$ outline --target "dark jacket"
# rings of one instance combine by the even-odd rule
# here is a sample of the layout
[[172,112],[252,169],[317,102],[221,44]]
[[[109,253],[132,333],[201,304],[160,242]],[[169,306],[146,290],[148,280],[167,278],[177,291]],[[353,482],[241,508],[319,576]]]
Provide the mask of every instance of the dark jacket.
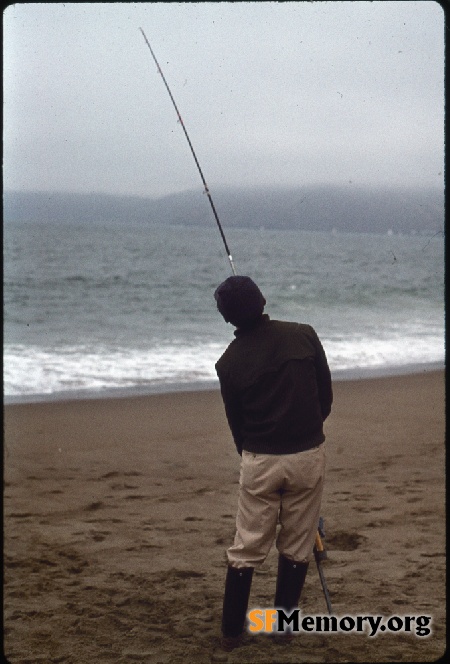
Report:
[[331,376],[324,350],[314,329],[309,325],[271,320],[265,313],[256,326],[249,329],[236,330],[234,339],[216,365],[227,417],[236,446],[240,455],[243,449],[253,453],[287,454],[309,449],[324,442],[323,422],[331,411],[332,397]]

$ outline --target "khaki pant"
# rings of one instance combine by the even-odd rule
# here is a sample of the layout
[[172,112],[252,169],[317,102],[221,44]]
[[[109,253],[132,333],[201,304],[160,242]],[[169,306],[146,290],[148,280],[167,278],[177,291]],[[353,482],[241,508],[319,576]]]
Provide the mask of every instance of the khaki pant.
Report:
[[[294,454],[279,455],[259,454],[242,451],[236,532],[234,543],[227,551],[229,565],[236,567],[254,567],[260,565],[266,558],[275,539],[278,551],[287,558],[299,562],[308,562],[312,553],[319,520],[325,470],[325,444],[312,449]],[[278,522],[280,529],[277,537],[276,532]]]

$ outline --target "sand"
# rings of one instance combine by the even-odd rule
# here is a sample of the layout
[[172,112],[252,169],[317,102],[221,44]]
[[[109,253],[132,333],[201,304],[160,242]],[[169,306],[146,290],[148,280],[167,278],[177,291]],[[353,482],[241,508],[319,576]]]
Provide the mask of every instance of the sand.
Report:
[[[240,461],[231,440],[218,390],[128,398],[11,405],[5,406],[4,497],[4,650],[10,663],[202,663],[221,660],[218,645],[225,567],[225,550],[233,538]],[[410,632],[383,633],[372,639],[366,634],[299,634],[290,645],[281,645],[268,635],[246,636],[243,645],[228,656],[228,662],[255,663],[435,661],[445,650],[445,405],[443,372],[425,372],[417,375],[336,382],[334,410],[326,423],[328,467],[322,513],[325,519],[328,555],[324,570],[336,615],[432,616],[432,635],[423,639]],[[274,547],[264,565],[254,576],[249,608],[273,606],[277,553]],[[302,613],[312,615],[327,613],[316,567],[311,565],[301,603]]]

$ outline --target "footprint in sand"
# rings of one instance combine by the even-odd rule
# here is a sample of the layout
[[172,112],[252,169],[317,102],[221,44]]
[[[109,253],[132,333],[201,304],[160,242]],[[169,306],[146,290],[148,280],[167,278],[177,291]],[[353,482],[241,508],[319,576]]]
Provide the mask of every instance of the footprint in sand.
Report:
[[104,507],[105,507],[104,503],[100,501],[96,501],[91,503],[84,508],[84,511],[95,511]]
[[107,479],[119,477],[122,475],[126,477],[130,477],[141,476],[143,474],[137,471],[130,471],[121,473],[118,471],[111,471],[107,473],[99,477],[101,478],[98,479]]
[[367,538],[354,532],[338,531],[327,537],[326,541],[330,549],[333,549],[341,551],[349,551],[356,550]]

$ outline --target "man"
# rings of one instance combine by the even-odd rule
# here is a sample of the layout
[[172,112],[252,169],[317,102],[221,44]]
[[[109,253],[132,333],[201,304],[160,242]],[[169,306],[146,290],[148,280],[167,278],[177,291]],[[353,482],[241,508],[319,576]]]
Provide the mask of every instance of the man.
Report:
[[[308,325],[272,320],[263,312],[266,301],[259,288],[248,276],[229,277],[214,293],[219,311],[225,319],[236,327],[235,338],[216,364],[226,414],[238,453],[242,456],[235,540],[227,552],[228,562],[222,620],[222,649],[231,650],[237,646],[244,627],[254,567],[264,562],[275,539],[279,555],[278,571],[274,607],[290,610],[298,605],[315,539],[319,520],[325,465],[323,422],[331,411],[332,397],[331,377],[324,350],[314,329]],[[278,522],[281,526],[277,537],[276,532]]]

